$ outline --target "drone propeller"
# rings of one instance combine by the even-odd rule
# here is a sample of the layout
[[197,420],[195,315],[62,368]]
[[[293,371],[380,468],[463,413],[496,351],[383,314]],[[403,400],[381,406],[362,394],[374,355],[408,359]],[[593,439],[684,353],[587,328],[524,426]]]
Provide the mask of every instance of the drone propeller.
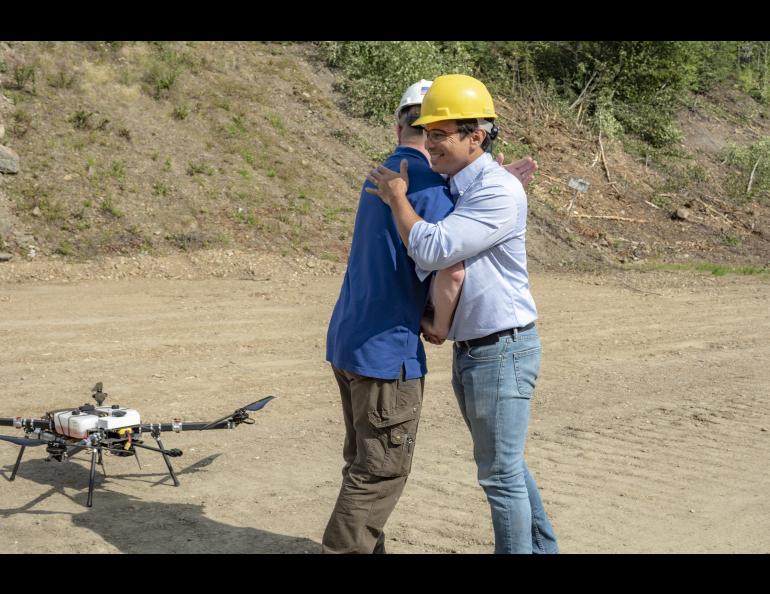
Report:
[[0,435],[0,440],[7,441],[14,444],[21,446],[33,447],[36,446],[46,445],[48,443],[46,441],[38,439],[33,439],[16,437],[10,436]]
[[221,418],[206,425],[200,429],[202,431],[210,428],[224,421],[226,421],[235,417],[243,417],[245,411],[257,411],[264,407],[268,402],[275,398],[274,396],[268,396],[258,401],[254,402],[231,413]]
[[249,411],[255,411],[259,410],[265,406],[268,402],[275,398],[274,396],[267,396],[267,397],[246,406],[242,409]]

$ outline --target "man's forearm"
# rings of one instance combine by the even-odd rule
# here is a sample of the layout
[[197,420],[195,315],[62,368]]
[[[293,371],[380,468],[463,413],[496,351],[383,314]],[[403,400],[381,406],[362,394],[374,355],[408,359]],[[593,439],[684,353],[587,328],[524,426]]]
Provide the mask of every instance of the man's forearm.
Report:
[[409,236],[412,228],[415,224],[423,219],[416,214],[405,194],[400,193],[391,199],[390,205],[398,231],[404,245],[408,248],[409,244]]
[[431,287],[431,300],[434,308],[433,329],[441,338],[445,338],[448,334],[464,280],[464,262],[460,262],[437,272]]

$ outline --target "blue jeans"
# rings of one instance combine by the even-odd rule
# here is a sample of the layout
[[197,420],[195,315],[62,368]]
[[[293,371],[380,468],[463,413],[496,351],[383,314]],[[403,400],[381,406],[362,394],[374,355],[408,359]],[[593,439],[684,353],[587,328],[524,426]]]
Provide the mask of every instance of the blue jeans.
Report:
[[485,492],[490,505],[495,537],[495,553],[558,553],[558,548],[554,532],[543,506],[537,486],[524,461],[524,453],[530,410],[530,402],[540,368],[541,344],[536,328],[502,337],[495,344],[471,347],[455,342],[453,350],[453,375],[452,382],[462,415],[471,432],[478,471],[478,480]]

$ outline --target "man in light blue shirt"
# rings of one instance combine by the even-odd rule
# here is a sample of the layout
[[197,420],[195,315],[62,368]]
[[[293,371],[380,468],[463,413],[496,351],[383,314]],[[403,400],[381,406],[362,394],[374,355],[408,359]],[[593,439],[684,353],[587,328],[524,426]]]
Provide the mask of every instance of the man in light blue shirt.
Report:
[[450,191],[456,205],[452,215],[433,225],[425,221],[416,222],[411,229],[408,241],[408,255],[414,259],[419,277],[424,278],[433,270],[441,269],[465,260],[465,280],[454,320],[448,336],[451,340],[462,341],[486,336],[499,330],[526,326],[537,318],[536,307],[529,289],[526,261],[525,240],[527,208],[525,191],[519,181],[500,166],[487,152],[450,178]]
[[463,417],[472,434],[479,481],[489,500],[495,534],[495,553],[558,552],[558,546],[534,481],[523,458],[531,401],[540,366],[541,344],[534,322],[538,315],[529,287],[525,250],[526,196],[520,182],[498,165],[486,151],[497,134],[493,101],[482,82],[464,75],[447,75],[437,78],[423,100],[421,116],[413,125],[426,128],[426,145],[434,172],[450,175],[450,190],[455,206],[453,213],[435,224],[424,220],[415,213],[405,196],[409,185],[408,164],[401,160],[399,175],[382,166],[372,171],[368,178],[375,187],[366,189],[390,206],[400,235],[416,265],[419,277],[465,260],[465,278],[458,306],[448,336],[455,341],[453,352],[453,386]]

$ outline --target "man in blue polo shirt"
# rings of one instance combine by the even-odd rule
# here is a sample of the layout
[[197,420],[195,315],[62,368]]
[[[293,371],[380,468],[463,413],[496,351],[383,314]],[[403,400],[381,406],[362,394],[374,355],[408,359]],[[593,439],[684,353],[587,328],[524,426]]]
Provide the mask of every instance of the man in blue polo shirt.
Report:
[[[410,470],[421,409],[426,363],[425,351],[419,336],[422,316],[428,297],[430,280],[420,281],[415,272],[415,266],[400,238],[390,210],[381,200],[365,191],[371,184],[367,182],[361,192],[346,275],[328,329],[326,358],[331,363],[341,393],[346,432],[343,455],[345,461],[341,490],[322,539],[322,551],[326,553],[384,553],[384,526],[403,490]],[[409,163],[410,183],[408,198],[413,208],[426,221],[438,222],[451,212],[453,204],[444,178],[431,170],[424,144],[423,131],[410,125],[419,117],[419,106],[431,81],[420,81],[407,90],[396,114],[399,145],[384,165],[395,169],[403,158]]]

